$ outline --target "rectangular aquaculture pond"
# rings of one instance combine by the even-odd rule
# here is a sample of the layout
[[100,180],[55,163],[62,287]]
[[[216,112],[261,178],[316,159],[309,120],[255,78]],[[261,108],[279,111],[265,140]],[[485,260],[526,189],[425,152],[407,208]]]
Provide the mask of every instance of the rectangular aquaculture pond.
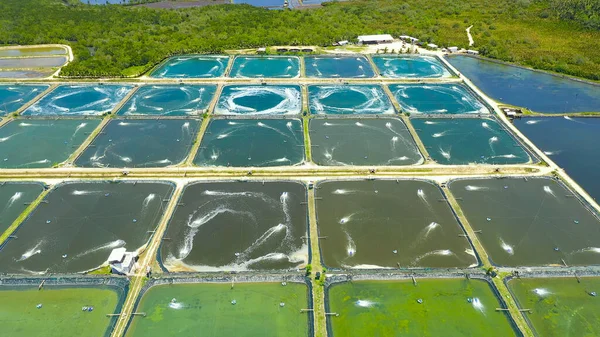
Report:
[[322,259],[325,265],[336,268],[388,268],[409,267],[413,268],[432,267],[440,268],[476,266],[478,263],[468,239],[459,236],[463,230],[454,216],[439,187],[429,182],[417,180],[383,180],[365,181],[341,180],[318,183],[316,192],[317,198],[316,204],[319,229],[319,235],[327,238],[320,241]]
[[600,302],[596,295],[600,290],[600,278],[586,277],[577,278],[570,276],[568,277],[544,278],[519,278],[510,280],[507,285],[522,309],[529,309],[533,311],[524,314],[537,336],[550,337],[577,336],[600,336]]
[[289,282],[283,283],[243,283],[235,282],[232,287],[232,283],[177,283],[151,286],[144,294],[137,307],[137,311],[146,313],[145,317],[133,317],[126,334],[127,337],[197,336],[201,337],[234,336],[263,337],[268,336],[309,337],[310,314],[299,312],[309,307],[308,289],[305,284]]
[[598,146],[598,136],[600,132],[600,118],[546,117],[542,118],[529,118],[515,119],[514,124],[518,129],[553,161],[562,168],[597,201],[600,200],[600,146]]
[[32,202],[39,196],[44,189],[43,184],[32,182],[2,182],[0,185],[0,204],[2,208],[0,215],[0,237],[4,233],[19,216],[28,206]]
[[0,78],[13,79],[20,79],[43,78],[51,76],[55,72],[47,69],[41,70],[0,70]]
[[42,68],[59,67],[63,65],[67,62],[67,56],[55,56],[53,57],[35,57],[27,58],[29,57],[9,58],[0,58],[0,68],[12,69],[29,68]]
[[372,58],[375,65],[378,69],[380,76],[390,78],[445,78],[452,77],[452,74],[438,58],[434,56],[395,56],[373,55]]
[[501,337],[518,336],[508,315],[495,309],[501,306],[499,299],[487,281],[475,279],[418,279],[416,284],[409,280],[379,281],[356,281],[330,285],[327,291],[327,311],[337,314],[328,317],[328,329],[331,336],[412,336],[416,337],[427,336],[459,337],[484,335]]
[[486,118],[428,118],[413,118],[411,121],[419,137],[426,147],[431,158],[441,164],[453,164],[460,165],[476,163],[481,164],[515,164],[526,163],[530,161],[530,157],[528,153],[511,134],[494,119]]
[[463,179],[449,182],[450,190],[457,200],[472,228],[481,231],[478,237],[494,264],[504,266],[575,265],[600,265],[600,221],[574,194],[561,183],[549,178],[507,178],[498,179]]
[[159,253],[159,258],[164,266],[170,271],[194,271],[291,269],[303,266],[308,263],[307,218],[306,189],[303,184],[296,182],[260,182],[219,182],[195,183],[187,186],[176,210],[170,221],[165,236],[170,239],[163,241]]
[[406,126],[400,119],[390,118],[365,119],[351,118],[343,119],[311,119],[309,125],[312,149],[312,158],[315,163],[328,166],[347,165],[413,165],[423,163],[423,158]]
[[215,78],[224,76],[225,71],[229,60],[229,56],[194,55],[172,57],[163,63],[150,74],[150,77],[159,78]]
[[63,183],[54,188],[19,227],[15,233],[18,238],[9,240],[0,250],[0,272],[18,274],[71,273],[87,271],[97,268],[105,264],[112,250],[116,248],[124,247],[129,251],[136,251],[147,243],[163,214],[164,208],[174,189],[173,185],[167,182],[109,181],[82,182]]
[[389,88],[398,102],[403,112],[407,112],[413,114],[471,114],[490,113],[490,111],[480,100],[463,85],[459,84],[392,84]]
[[214,113],[220,115],[287,115],[300,114],[302,106],[302,99],[300,86],[296,85],[232,85],[234,86],[224,86],[215,109]]
[[87,138],[92,131],[100,124],[100,120],[66,119],[62,120],[48,119],[35,120],[31,119],[16,119],[0,127],[0,168],[49,168],[65,161]]
[[126,97],[126,96],[133,86],[129,85],[105,84],[107,85],[61,85],[56,88],[24,111],[22,114],[27,116],[70,115],[80,116],[87,115],[94,115],[98,116],[103,114],[110,113],[119,102]]
[[310,114],[352,115],[385,114],[394,114],[395,110],[391,102],[382,87],[378,85],[310,85],[308,89]]
[[76,337],[83,336],[110,336],[112,329],[117,317],[107,318],[107,314],[113,314],[118,313],[126,295],[126,290],[121,287],[110,285],[101,285],[101,282],[82,282],[82,284],[58,284],[58,280],[50,280],[44,283],[43,289],[38,290],[38,286],[43,279],[5,279],[0,286],[0,308],[3,337],[46,336]]
[[2,48],[0,50],[0,57],[17,57],[40,56],[65,55],[67,54],[67,50],[62,47],[24,47],[20,46],[22,47]]
[[295,78],[300,76],[300,61],[298,57],[294,56],[237,56],[235,59],[230,72],[229,77],[240,78]]
[[371,78],[375,76],[375,74],[367,58],[361,55],[345,56],[307,56],[304,58],[306,71],[306,76],[310,78]]
[[30,101],[49,87],[49,85],[40,84],[38,85],[0,85],[0,114],[5,115],[16,111]]
[[199,151],[195,157],[194,164],[201,166],[263,167],[296,165],[303,163],[305,154],[302,121],[298,119],[284,120],[285,119],[237,120],[212,119],[203,137]]
[[446,57],[449,62],[468,78],[482,91],[495,100],[508,104],[527,108],[535,112],[546,113],[600,112],[600,86],[596,83],[586,82],[585,80],[573,79],[561,75],[557,75],[488,60],[461,55]]
[[116,114],[127,116],[135,115],[148,116],[177,116],[200,115],[206,112],[216,92],[216,85],[147,85],[139,88],[119,110]]
[[199,129],[200,121],[189,119],[164,119],[160,120],[124,119],[114,119],[109,122],[80,156],[75,161],[75,165],[83,167],[164,167],[178,164],[184,161],[188,156]]

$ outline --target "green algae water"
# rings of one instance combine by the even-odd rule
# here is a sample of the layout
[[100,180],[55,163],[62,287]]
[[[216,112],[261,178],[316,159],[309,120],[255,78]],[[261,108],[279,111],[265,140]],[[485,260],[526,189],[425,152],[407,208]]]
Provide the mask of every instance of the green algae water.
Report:
[[137,312],[146,312],[147,317],[134,317],[126,333],[126,337],[153,337],[186,336],[211,337],[224,336],[267,337],[269,336],[308,337],[309,329],[308,315],[299,311],[308,307],[307,287],[303,284],[289,282],[284,286],[280,283],[236,283],[232,289],[231,283],[212,283],[157,285],[150,288],[143,296],[137,308]]
[[600,278],[580,277],[580,283],[573,277],[558,277],[556,278],[525,278],[513,279],[508,282],[508,286],[521,308],[532,309],[532,313],[526,314],[526,318],[532,326],[536,335],[546,337],[592,337],[600,335],[600,302],[598,297],[591,296],[590,292],[600,292]]
[[172,184],[164,182],[122,181],[94,181],[90,182],[73,182],[63,183],[54,188],[23,222],[15,233],[18,239],[11,239],[0,248],[0,273],[20,274],[73,273],[87,271],[98,267],[105,263],[113,249],[123,247],[130,251],[136,251],[148,242],[151,236],[148,232],[154,230],[163,214],[165,205],[163,199],[169,199],[174,189]]
[[161,65],[150,74],[151,77],[158,78],[212,78],[221,77],[224,75],[230,56],[192,55],[185,55],[171,58]]
[[397,180],[353,181],[326,181],[318,184],[316,207],[319,224],[319,234],[328,238],[320,241],[322,259],[325,265],[336,268],[396,268],[401,267],[414,268],[433,267],[440,268],[477,266],[477,260],[468,241],[456,235],[463,232],[447,202],[440,202],[444,197],[438,187],[429,182],[414,180]]
[[[328,312],[336,312],[340,316],[328,316],[329,328],[334,337],[347,336],[372,336],[376,337],[403,336],[426,337],[457,337],[486,335],[502,337],[517,336],[506,313],[494,311],[500,304],[488,282],[474,279],[417,279],[417,286],[410,280],[384,281],[354,281],[350,283],[334,284],[328,288]],[[420,298],[423,303],[417,303]]]
[[0,168],[48,168],[65,161],[87,138],[92,131],[100,124],[100,120],[85,119],[44,120],[20,119],[9,122],[0,128]]
[[309,102],[310,114],[354,115],[387,114],[394,114],[395,112],[391,102],[382,87],[377,85],[312,85],[308,87]]
[[6,114],[14,112],[30,101],[49,87],[49,85],[45,85],[0,85],[0,114]]
[[487,114],[491,112],[475,95],[468,90],[466,86],[459,84],[395,84],[389,86],[389,88],[397,100],[403,112],[414,114]]
[[494,264],[505,266],[522,266],[563,265],[563,260],[569,265],[600,265],[600,230],[600,220],[577,199],[564,185],[550,178],[529,178],[474,179],[458,180],[449,183],[449,187],[473,229],[483,231],[478,237]]
[[452,164],[461,165],[474,163],[483,164],[513,164],[526,163],[530,161],[530,156],[511,134],[493,119],[485,118],[460,118],[444,119],[440,118],[430,119],[413,118],[411,121],[419,137],[426,147],[431,158],[441,164]]
[[310,78],[371,78],[375,76],[375,74],[367,58],[361,55],[345,56],[307,56],[304,58],[306,70],[306,76]]
[[294,85],[233,85],[224,87],[216,105],[214,113],[218,115],[245,115],[249,116],[258,115],[287,115],[300,114],[302,106],[302,99],[300,86]]
[[294,269],[308,264],[308,244],[301,238],[307,235],[307,224],[306,189],[303,184],[296,182],[224,182],[194,183],[186,186],[179,206],[170,220],[165,236],[171,239],[163,241],[158,255],[160,260],[169,271],[235,271],[281,269]]
[[348,118],[346,119],[311,119],[309,124],[311,143],[314,147],[312,153],[312,158],[315,163],[326,166],[367,165],[413,165],[422,163],[423,158],[406,126],[400,119],[390,118],[366,119]]
[[379,55],[374,55],[372,58],[374,63],[379,70],[380,76],[390,78],[447,78],[452,76],[452,74],[437,57],[424,55],[414,56],[401,55],[397,56]]
[[0,213],[0,236],[7,229],[8,229],[16,218],[27,208],[29,203],[33,202],[43,190],[43,187],[41,183],[26,182],[4,182],[0,184],[0,203],[2,210]]
[[[0,321],[3,337],[44,336],[76,337],[83,336],[101,336],[108,337],[110,333],[108,327],[111,320],[105,316],[115,312],[120,295],[113,289],[104,287],[100,288],[56,286],[45,286],[41,291],[34,287],[20,287],[0,286]],[[93,311],[83,311],[81,307],[89,307],[93,307]],[[39,304],[43,305],[39,309],[35,306]]]
[[178,164],[187,158],[200,125],[200,120],[182,119],[143,120],[142,119],[122,120],[116,119],[110,121],[102,131],[93,141],[91,145],[76,159],[75,164],[82,167],[164,167]]
[[154,85],[150,86],[144,86],[137,90],[123,106],[119,110],[117,114],[126,116],[133,115],[156,116],[177,116],[200,115],[206,111],[216,91],[216,85]]
[[67,54],[67,50],[62,47],[32,47],[28,48],[12,48],[0,49],[0,57],[19,57],[40,56],[63,55]]
[[258,56],[237,56],[235,59],[229,76],[236,78],[295,78],[300,76],[300,61],[298,57],[292,56]]
[[296,165],[304,162],[304,143],[302,121],[297,119],[291,120],[277,120],[273,119],[253,120],[230,120],[214,119],[210,123],[204,136],[198,153],[193,163],[200,166],[264,167]]

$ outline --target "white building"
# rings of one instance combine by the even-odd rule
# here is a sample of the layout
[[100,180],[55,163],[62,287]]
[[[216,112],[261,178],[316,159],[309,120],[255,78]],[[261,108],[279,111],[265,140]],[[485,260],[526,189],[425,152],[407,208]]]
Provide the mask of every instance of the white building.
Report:
[[113,249],[110,254],[108,260],[112,272],[118,274],[128,274],[132,271],[136,261],[135,262],[137,254],[133,252],[127,252],[126,248],[122,247]]
[[427,47],[434,49],[437,49],[438,47],[438,45],[432,43],[428,43],[430,44],[427,44]]
[[450,47],[448,47],[447,50],[452,53],[454,53],[458,52],[458,47],[454,46]]
[[467,50],[467,53],[470,54],[474,55],[478,55],[480,53],[476,50]]
[[399,38],[402,40],[411,42],[412,43],[418,42],[419,40],[419,39],[409,36],[405,35],[401,35]]
[[358,36],[358,40],[359,44],[372,44],[389,43],[393,42],[393,37],[389,34],[382,34],[378,35],[366,35]]

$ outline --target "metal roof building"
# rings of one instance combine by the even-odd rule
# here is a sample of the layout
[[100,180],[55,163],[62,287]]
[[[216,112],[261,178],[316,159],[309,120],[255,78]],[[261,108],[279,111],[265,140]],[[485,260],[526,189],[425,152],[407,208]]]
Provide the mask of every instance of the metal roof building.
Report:
[[381,34],[379,35],[366,35],[358,36],[358,42],[361,44],[375,44],[393,42],[393,37],[389,34]]

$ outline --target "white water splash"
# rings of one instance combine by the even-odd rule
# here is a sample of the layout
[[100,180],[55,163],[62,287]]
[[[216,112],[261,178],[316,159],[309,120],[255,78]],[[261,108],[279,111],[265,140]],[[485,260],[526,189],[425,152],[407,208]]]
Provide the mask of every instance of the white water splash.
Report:
[[126,242],[122,240],[119,239],[114,241],[103,244],[87,250],[83,252],[76,255],[75,258],[78,258],[89,254],[92,253],[103,250],[112,250],[112,249],[124,247],[126,244]]
[[16,192],[9,200],[6,205],[5,208],[8,208],[12,206],[14,202],[21,198],[22,196],[22,192]]
[[544,186],[543,188],[544,192],[554,197],[556,197],[556,196],[554,192],[551,188],[550,186]]
[[525,123],[531,125],[536,124],[540,122],[539,120],[530,120]]
[[418,257],[414,259],[412,263],[415,264],[417,263],[421,260],[427,257],[435,255],[438,256],[450,256],[455,254],[452,251],[448,250],[434,250],[436,251],[431,251],[419,256]]
[[478,191],[486,190],[490,189],[487,187],[479,186],[467,185],[466,187],[465,185],[465,190],[470,191]]
[[372,301],[368,300],[358,300],[357,302],[356,300],[356,305],[360,307],[366,308],[374,306],[376,303]]
[[24,261],[35,255],[40,254],[41,254],[41,251],[40,246],[42,246],[43,242],[44,241],[39,241],[35,246],[29,249],[24,253],[22,255],[17,261],[18,262]]
[[448,152],[440,148],[439,150],[441,155],[445,158],[449,160],[451,157],[451,155],[449,151]]
[[473,298],[472,300],[472,304],[474,308],[483,313],[485,308],[484,306],[479,299],[480,298]]
[[552,293],[548,290],[544,288],[536,288],[532,291],[537,295],[543,297],[548,295]]
[[514,255],[514,250],[512,246],[508,244],[501,238],[499,239],[502,249],[504,250],[510,255]]

